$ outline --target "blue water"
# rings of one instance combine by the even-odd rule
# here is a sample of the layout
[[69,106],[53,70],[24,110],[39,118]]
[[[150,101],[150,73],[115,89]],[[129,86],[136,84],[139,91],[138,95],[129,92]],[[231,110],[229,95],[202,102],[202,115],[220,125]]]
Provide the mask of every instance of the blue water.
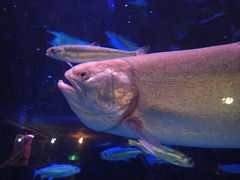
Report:
[[[105,149],[116,146],[127,147],[127,139],[120,137],[97,132],[89,129],[81,123],[71,110],[56,84],[59,79],[64,79],[64,72],[70,68],[66,63],[54,60],[45,56],[46,50],[56,37],[47,31],[61,32],[70,36],[74,42],[84,42],[88,43],[99,42],[100,46],[115,48],[124,46],[111,44],[109,37],[105,35],[106,31],[114,32],[124,37],[139,47],[150,45],[150,53],[164,51],[195,48],[235,42],[240,40],[240,0],[146,0],[148,4],[128,3],[133,0],[90,0],[86,1],[74,0],[53,0],[49,1],[27,0],[2,0],[0,8],[0,22],[1,26],[0,37],[1,76],[0,91],[0,180],[27,180],[33,178],[34,170],[49,166],[53,163],[74,165],[81,168],[81,172],[73,176],[60,179],[83,180],[103,179],[118,180],[129,180],[136,179],[153,180],[157,179],[172,180],[225,180],[240,179],[240,175],[221,172],[217,169],[219,164],[240,164],[240,149],[209,149],[178,147],[174,148],[189,155],[195,162],[195,168],[184,168],[167,164],[150,166],[143,158],[132,159],[127,162],[115,162],[100,160],[99,153]],[[15,137],[20,134],[34,134],[34,140],[30,146],[31,152],[27,165],[22,164],[21,158],[17,158],[15,153],[24,145],[20,143],[15,143]],[[68,160],[68,155],[76,155],[80,158],[74,161]],[[63,41],[54,41],[54,43],[65,42],[69,43],[69,37]],[[84,137],[82,145],[78,142],[80,137]],[[56,138],[55,142],[51,143],[52,138]]]

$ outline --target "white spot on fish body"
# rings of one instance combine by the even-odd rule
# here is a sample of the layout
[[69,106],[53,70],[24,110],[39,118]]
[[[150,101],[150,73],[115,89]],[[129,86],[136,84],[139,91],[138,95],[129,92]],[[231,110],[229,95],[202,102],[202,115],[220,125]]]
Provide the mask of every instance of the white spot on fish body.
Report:
[[226,97],[222,98],[222,104],[227,104],[228,105],[233,103],[233,98],[231,97]]

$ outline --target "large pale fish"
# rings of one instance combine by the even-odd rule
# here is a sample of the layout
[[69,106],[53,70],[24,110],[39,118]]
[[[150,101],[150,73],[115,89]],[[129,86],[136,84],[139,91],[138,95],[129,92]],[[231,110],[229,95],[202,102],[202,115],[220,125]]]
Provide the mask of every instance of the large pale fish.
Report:
[[240,148],[240,42],[232,44],[189,50],[176,51],[150,54],[96,62],[90,62],[78,65],[72,68],[65,73],[65,77],[71,82],[72,86],[64,83],[61,79],[57,84],[67,100],[71,108],[80,119],[83,124],[92,129],[99,131],[118,135],[130,138],[143,139],[151,144],[156,145],[162,143],[185,146],[215,148]]
[[48,48],[47,51],[46,55],[52,58],[73,63],[77,63],[89,61],[95,61],[111,59],[130,56],[134,56],[144,54],[149,50],[149,46],[142,47],[135,51],[126,51],[122,50],[103,47],[96,46],[92,45],[66,45],[64,46],[56,46]]

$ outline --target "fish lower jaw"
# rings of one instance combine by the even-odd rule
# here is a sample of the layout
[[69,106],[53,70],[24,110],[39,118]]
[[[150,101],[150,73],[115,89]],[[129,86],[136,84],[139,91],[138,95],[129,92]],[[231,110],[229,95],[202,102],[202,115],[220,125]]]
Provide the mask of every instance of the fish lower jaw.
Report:
[[62,81],[64,80],[59,80],[58,83],[58,88],[62,90],[69,91],[74,91],[75,93],[75,90],[72,86],[67,84],[64,82]]

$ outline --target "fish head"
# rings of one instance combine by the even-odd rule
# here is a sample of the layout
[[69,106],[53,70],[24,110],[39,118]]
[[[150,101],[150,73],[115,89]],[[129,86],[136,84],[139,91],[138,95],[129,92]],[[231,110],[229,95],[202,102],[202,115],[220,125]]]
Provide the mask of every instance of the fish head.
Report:
[[106,131],[113,128],[118,125],[135,106],[136,93],[137,94],[130,76],[129,72],[123,64],[120,65],[117,61],[113,63],[109,63],[109,61],[102,61],[100,62],[92,62],[80,64],[75,66],[67,71],[65,74],[66,79],[70,82],[72,86],[66,84],[62,81],[59,81],[58,86],[63,93],[69,104],[71,108],[80,119],[82,123],[88,127],[97,131]]
[[46,56],[56,59],[61,60],[67,60],[66,57],[65,48],[62,46],[55,46],[48,48],[46,54]]
[[124,152],[123,152],[122,148],[118,147],[112,147],[114,148],[110,148],[105,150],[100,153],[100,155],[101,159],[105,160],[114,161],[121,160],[125,157],[122,156],[124,156]]

